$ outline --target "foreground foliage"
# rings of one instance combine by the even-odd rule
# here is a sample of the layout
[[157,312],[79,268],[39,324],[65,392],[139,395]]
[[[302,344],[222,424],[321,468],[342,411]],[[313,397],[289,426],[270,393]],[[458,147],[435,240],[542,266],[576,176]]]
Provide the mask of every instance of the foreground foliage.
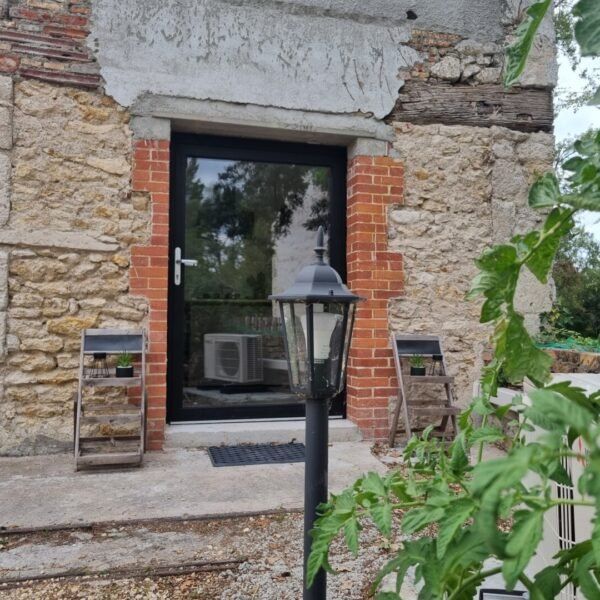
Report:
[[[523,269],[529,270],[541,283],[547,283],[561,239],[572,231],[577,210],[600,211],[600,133],[577,140],[572,156],[561,166],[568,174],[568,189],[562,191],[555,173],[547,173],[534,184],[528,197],[531,208],[543,210],[547,215],[541,230],[514,237],[510,242],[486,250],[477,262],[479,271],[469,296],[483,299],[481,321],[493,327],[494,358],[484,371],[481,384],[482,393],[460,417],[460,434],[448,448],[425,432],[421,439],[412,438],[405,451],[406,472],[395,471],[384,477],[371,472],[324,506],[313,533],[313,544],[309,562],[308,585],[321,568],[331,571],[328,559],[330,543],[342,534],[351,550],[358,553],[360,532],[365,519],[371,519],[385,537],[393,538],[396,522],[407,540],[378,576],[371,589],[379,600],[397,600],[408,569],[414,567],[415,579],[422,584],[419,600],[472,600],[479,585],[491,574],[502,573],[509,590],[520,581],[529,591],[531,600],[553,600],[566,585],[576,585],[585,598],[600,599],[600,393],[588,394],[566,382],[549,386],[551,358],[535,345],[514,305],[517,283]],[[596,513],[590,538],[556,555],[552,564],[531,578],[525,572],[542,538],[544,514],[560,505],[590,506]],[[514,83],[523,70],[536,33],[552,2],[548,0],[532,4],[507,55],[506,83]],[[575,34],[583,56],[600,55],[600,3],[596,0],[582,0],[574,6]],[[529,379],[537,389],[528,394],[530,403],[517,396],[512,406],[495,408],[489,400],[496,395],[500,374],[514,384]],[[506,457],[482,462],[484,445],[499,442],[507,443],[510,449]],[[490,422],[504,419],[509,409],[521,414],[512,438]],[[565,458],[574,458],[585,464],[582,476],[574,483],[562,464]],[[552,489],[556,483],[575,486],[577,499],[557,498]],[[383,578],[395,573],[395,591],[379,591]],[[512,518],[510,532],[499,528],[499,521]],[[525,434],[535,428],[542,433],[528,442]],[[587,450],[585,455],[572,448],[579,439]],[[414,536],[433,526],[436,535]]]

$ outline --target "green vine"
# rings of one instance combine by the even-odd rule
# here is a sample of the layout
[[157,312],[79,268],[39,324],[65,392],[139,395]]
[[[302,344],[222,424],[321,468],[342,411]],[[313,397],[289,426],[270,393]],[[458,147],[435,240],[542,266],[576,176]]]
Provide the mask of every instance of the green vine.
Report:
[[[308,586],[321,568],[330,571],[329,548],[336,537],[342,533],[351,552],[358,553],[364,520],[371,520],[386,538],[393,538],[396,519],[404,539],[399,550],[380,571],[370,590],[380,600],[398,600],[407,571],[413,567],[415,580],[422,584],[418,600],[471,600],[486,577],[501,572],[509,590],[519,582],[529,590],[531,600],[553,600],[567,584],[576,585],[584,598],[600,599],[600,393],[589,394],[567,382],[549,384],[551,358],[536,345],[524,326],[524,318],[513,305],[521,271],[526,268],[542,283],[547,283],[560,240],[572,230],[578,210],[600,211],[600,134],[586,136],[574,143],[574,155],[561,166],[569,174],[567,189],[560,190],[556,174],[546,173],[530,188],[529,206],[547,213],[543,227],[486,250],[477,261],[479,271],[468,297],[483,298],[480,321],[493,326],[494,357],[482,373],[481,394],[459,417],[460,433],[449,446],[431,436],[431,428],[408,442],[404,453],[406,469],[383,476],[371,472],[321,507],[308,564]],[[557,554],[551,564],[532,577],[525,573],[542,539],[545,513],[561,505],[595,508],[596,515],[589,538]],[[516,82],[524,69],[535,35],[552,3],[548,0],[532,4],[518,29],[516,42],[507,50],[506,85]],[[580,0],[573,9],[575,36],[583,56],[600,56],[600,3],[596,0]],[[497,394],[499,375],[511,382],[531,381],[534,386],[527,404],[518,395],[511,406],[494,407],[490,399]],[[510,409],[521,414],[517,432],[510,438],[501,428],[489,425],[491,416],[502,421]],[[501,458],[482,461],[485,445],[503,442],[510,450]],[[585,464],[581,477],[575,483],[562,464],[567,456]],[[574,486],[580,497],[570,500],[553,496],[554,484]],[[394,591],[380,591],[383,580],[395,573]],[[586,455],[572,450],[575,440],[584,442]],[[508,531],[498,525],[508,518],[513,521]],[[483,566],[492,558],[501,564],[492,568]],[[535,430],[539,432],[529,442],[524,434]],[[436,536],[423,534],[433,524]]]

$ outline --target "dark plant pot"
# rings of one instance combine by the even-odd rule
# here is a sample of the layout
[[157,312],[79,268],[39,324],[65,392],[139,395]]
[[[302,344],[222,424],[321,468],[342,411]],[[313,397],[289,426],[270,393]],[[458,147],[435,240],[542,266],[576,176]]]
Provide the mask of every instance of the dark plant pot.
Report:
[[410,372],[411,376],[425,376],[426,374],[426,367],[412,367],[411,365]]
[[119,378],[130,378],[134,376],[134,368],[135,367],[131,366],[126,367],[118,366],[116,368],[116,377]]

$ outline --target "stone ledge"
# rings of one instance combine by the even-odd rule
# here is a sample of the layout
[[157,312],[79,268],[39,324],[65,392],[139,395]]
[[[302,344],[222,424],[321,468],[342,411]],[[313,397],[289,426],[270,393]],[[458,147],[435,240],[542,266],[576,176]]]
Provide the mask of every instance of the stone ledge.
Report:
[[68,231],[29,231],[9,229],[0,229],[0,245],[27,247],[38,247],[68,249],[98,252],[113,252],[119,249],[119,245],[115,243],[102,241],[83,233]]

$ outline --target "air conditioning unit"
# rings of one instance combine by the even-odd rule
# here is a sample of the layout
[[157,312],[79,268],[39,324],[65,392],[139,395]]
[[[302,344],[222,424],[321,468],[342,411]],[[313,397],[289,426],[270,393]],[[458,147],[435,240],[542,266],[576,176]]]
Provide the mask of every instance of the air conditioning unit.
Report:
[[[588,538],[593,525],[594,512],[593,508],[579,506],[561,505],[553,508],[545,513],[543,538],[537,553],[532,562],[532,572],[538,572],[553,562],[553,557],[560,551],[569,549]],[[590,393],[598,390],[598,376],[575,374],[554,374],[552,382],[569,381]],[[553,483],[552,496],[557,499],[576,500],[582,499],[580,493],[572,486]],[[586,464],[579,459],[568,457],[562,459],[562,464],[575,483],[581,476]],[[557,599],[564,600],[579,600],[583,597],[572,584],[568,584],[561,592]],[[573,450],[583,456],[589,454],[581,438],[574,441]],[[535,442],[536,437],[543,433],[537,428],[532,432],[526,432],[525,436],[529,442]],[[534,475],[528,483],[533,484],[537,483]],[[531,386],[526,383],[525,392],[531,391]],[[595,382],[591,382],[592,378],[596,378]]]
[[258,383],[263,382],[262,336],[258,335],[238,334],[204,334],[204,374],[206,378],[236,383]]

